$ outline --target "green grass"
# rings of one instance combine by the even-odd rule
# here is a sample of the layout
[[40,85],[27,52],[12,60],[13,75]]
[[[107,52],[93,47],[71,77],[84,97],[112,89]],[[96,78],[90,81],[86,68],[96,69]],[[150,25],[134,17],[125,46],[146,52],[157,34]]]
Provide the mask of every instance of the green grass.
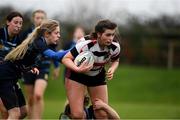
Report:
[[45,108],[43,118],[46,119],[58,119],[59,116],[62,111],[63,111],[64,101],[56,100],[46,100]]
[[175,104],[175,103],[179,104],[180,102],[180,98],[179,94],[180,88],[180,69],[172,70],[154,68],[146,67],[140,67],[120,66],[115,75],[113,80],[108,82],[110,97],[111,101],[115,101],[134,102],[163,103],[168,104]]
[[[124,65],[120,65],[120,66],[115,75],[113,81],[108,81],[109,95],[109,102],[112,107],[118,112],[122,119],[180,119],[180,94],[179,96],[180,88],[180,69],[169,70],[165,69],[156,68],[148,67],[128,66]],[[62,71],[61,76],[59,80],[49,80],[47,89],[45,95],[45,109],[43,117],[45,119],[58,119],[59,114],[63,111],[64,102],[66,98],[62,77]]]
[[158,104],[154,103],[155,104],[143,103],[125,103],[121,102],[123,103],[111,103],[118,112],[121,117],[121,118],[126,119],[158,119],[175,119],[180,118],[180,105],[177,106],[177,105]]
[[[154,103],[154,104],[141,103],[137,103],[119,102],[111,102],[111,106],[118,112],[122,119],[176,119],[180,118],[180,105],[176,105],[158,104]],[[64,111],[63,110],[64,101],[46,100],[46,104],[43,118],[46,119],[57,119],[59,116],[60,112]]]

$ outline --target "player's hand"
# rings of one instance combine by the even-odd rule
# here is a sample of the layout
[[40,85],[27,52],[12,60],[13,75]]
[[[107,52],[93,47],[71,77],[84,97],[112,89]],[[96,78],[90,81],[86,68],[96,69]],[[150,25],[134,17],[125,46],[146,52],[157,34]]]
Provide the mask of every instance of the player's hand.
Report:
[[53,71],[53,80],[56,80],[59,76],[59,71],[60,69],[59,68],[55,68]]
[[94,102],[93,109],[96,110],[104,109],[104,108],[106,104],[107,103],[104,103],[101,99],[97,98],[96,98]]
[[93,68],[93,64],[88,64],[88,62],[84,62],[78,67],[77,72],[84,73],[82,72],[86,72],[92,69]]
[[113,78],[114,70],[111,68],[110,67],[106,73],[106,76],[108,80],[112,80]]
[[34,67],[36,68],[34,68],[30,71],[34,74],[39,75],[39,71],[38,68]]

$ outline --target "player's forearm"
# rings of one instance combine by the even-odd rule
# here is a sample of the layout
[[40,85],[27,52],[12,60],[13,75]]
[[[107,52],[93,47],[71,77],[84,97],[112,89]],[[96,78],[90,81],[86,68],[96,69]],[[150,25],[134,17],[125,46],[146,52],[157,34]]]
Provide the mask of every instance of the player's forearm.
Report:
[[61,61],[61,60],[65,55],[65,53],[66,55],[68,51],[62,51],[56,52],[50,49],[48,49],[44,51],[43,54],[48,57],[54,60]]
[[106,105],[105,104],[104,109],[108,115],[108,118],[111,119],[120,119],[120,117],[116,111],[108,105]]
[[119,65],[119,60],[112,62],[110,67],[113,71],[113,74],[115,72]]
[[62,63],[68,68],[76,72],[78,71],[78,68],[73,62],[70,58],[65,57],[62,59]]

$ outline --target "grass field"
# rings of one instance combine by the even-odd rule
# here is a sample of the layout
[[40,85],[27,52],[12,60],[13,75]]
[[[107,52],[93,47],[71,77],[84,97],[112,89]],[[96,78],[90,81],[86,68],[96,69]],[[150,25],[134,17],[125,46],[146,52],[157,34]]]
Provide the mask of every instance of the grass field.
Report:
[[[180,69],[169,70],[160,68],[144,67],[130,66],[124,65],[120,65],[120,66],[115,75],[113,80],[108,82],[109,94],[109,102],[112,107],[119,113],[122,119],[180,119],[180,94],[179,96],[180,88]],[[62,78],[61,76],[59,80],[49,80],[48,87],[45,96],[45,109],[43,117],[45,119],[58,119],[59,114],[63,111],[64,102],[66,98],[65,97],[65,92]],[[61,75],[62,76],[62,72]]]

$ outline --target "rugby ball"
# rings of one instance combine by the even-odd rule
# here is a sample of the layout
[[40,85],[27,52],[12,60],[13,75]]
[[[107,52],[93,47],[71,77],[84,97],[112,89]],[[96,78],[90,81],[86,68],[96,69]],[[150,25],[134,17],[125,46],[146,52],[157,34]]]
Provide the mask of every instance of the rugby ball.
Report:
[[90,65],[93,65],[94,63],[94,56],[92,52],[88,51],[84,51],[82,52],[77,56],[76,57],[74,61],[74,62],[76,66],[80,66],[83,62],[87,62],[89,66]]

